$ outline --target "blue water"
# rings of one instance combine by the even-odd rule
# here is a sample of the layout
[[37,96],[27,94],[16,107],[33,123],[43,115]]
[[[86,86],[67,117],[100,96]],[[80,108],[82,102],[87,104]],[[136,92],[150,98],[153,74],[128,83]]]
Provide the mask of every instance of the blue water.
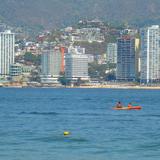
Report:
[[[0,160],[123,160],[160,160],[160,155],[160,91],[156,90],[123,90],[101,89],[8,89],[0,88]],[[130,102],[134,102],[144,107],[139,111],[118,111],[112,110],[113,105],[120,100],[126,104]],[[70,131],[71,135],[68,137],[63,137],[63,131]]]

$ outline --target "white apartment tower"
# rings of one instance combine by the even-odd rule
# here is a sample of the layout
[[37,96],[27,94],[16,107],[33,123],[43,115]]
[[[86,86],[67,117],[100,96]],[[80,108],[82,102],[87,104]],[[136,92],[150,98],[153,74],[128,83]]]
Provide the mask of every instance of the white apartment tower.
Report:
[[106,56],[107,62],[112,63],[117,63],[117,44],[115,43],[108,43],[107,48],[107,52]]
[[78,52],[77,48],[70,47],[72,48],[69,48],[68,52],[65,57],[65,76],[66,78],[74,81],[74,80],[78,80],[79,78],[83,80],[88,80],[89,76],[88,78],[88,58],[86,54]]
[[141,30],[141,56],[140,54],[141,61],[141,73],[140,77],[141,83],[150,83],[159,82],[160,80],[160,27],[157,25],[153,25],[153,26],[145,28]]
[[8,30],[4,32],[0,32],[0,74],[1,76],[5,76],[9,75],[9,73],[10,65],[14,64],[15,56],[15,36],[13,32],[12,34],[10,30]]

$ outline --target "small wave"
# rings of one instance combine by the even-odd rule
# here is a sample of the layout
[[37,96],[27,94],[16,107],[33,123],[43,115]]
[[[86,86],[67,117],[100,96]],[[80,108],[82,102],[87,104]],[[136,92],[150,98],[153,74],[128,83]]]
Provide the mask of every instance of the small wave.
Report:
[[33,115],[58,115],[58,113],[56,112],[21,112],[18,114],[22,115],[20,114]]
[[99,113],[74,113],[70,115],[77,116],[89,116],[87,117],[93,116],[97,117],[98,116],[103,116],[107,114]]
[[81,99],[87,101],[93,100],[90,98],[83,98],[85,99]]
[[58,136],[52,136],[54,137],[49,136],[49,137],[34,138],[28,140],[35,141],[48,142],[46,143],[50,142],[51,143],[56,141],[57,142],[68,142],[79,143],[83,143],[88,142],[88,140],[83,138],[78,138],[72,137],[74,138],[70,137]]
[[80,142],[78,143],[88,142],[88,140],[83,138],[69,138],[69,141],[74,142]]
[[50,98],[51,101],[62,100],[62,98],[54,97],[56,98]]
[[153,117],[160,118],[160,114],[146,114],[144,115],[140,115],[140,117]]
[[156,142],[158,143],[153,143],[141,145],[138,147],[141,148],[143,150],[149,149],[150,150],[155,150],[159,149],[160,145],[160,142]]
[[108,153],[108,152],[107,148],[106,150],[102,150],[94,151],[90,152],[95,155],[101,154],[99,155],[104,154]]
[[117,122],[115,121],[122,122],[135,122],[137,120],[129,119],[113,119],[109,121],[113,122]]
[[74,115],[78,116],[76,115],[83,116],[100,116],[100,114],[96,113],[78,113]]
[[34,141],[47,142],[45,143],[56,141],[62,141],[62,140],[57,138],[55,141],[55,138],[51,137],[42,137],[40,138],[33,138],[28,140]]

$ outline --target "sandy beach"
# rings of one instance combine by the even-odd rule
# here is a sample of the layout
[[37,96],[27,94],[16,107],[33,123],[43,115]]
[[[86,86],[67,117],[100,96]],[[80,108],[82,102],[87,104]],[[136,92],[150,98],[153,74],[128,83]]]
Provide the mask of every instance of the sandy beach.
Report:
[[115,84],[113,85],[90,85],[76,86],[67,86],[67,88],[101,88],[116,89],[147,89],[156,90],[160,90],[160,86],[145,86],[135,85],[137,86],[129,85],[122,85],[116,84],[118,85]]

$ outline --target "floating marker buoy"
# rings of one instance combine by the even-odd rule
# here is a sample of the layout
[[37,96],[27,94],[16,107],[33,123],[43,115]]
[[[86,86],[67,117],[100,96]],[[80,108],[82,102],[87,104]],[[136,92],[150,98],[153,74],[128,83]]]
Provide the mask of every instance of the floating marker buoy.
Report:
[[69,131],[65,131],[63,132],[64,136],[66,136],[70,135],[70,132]]

